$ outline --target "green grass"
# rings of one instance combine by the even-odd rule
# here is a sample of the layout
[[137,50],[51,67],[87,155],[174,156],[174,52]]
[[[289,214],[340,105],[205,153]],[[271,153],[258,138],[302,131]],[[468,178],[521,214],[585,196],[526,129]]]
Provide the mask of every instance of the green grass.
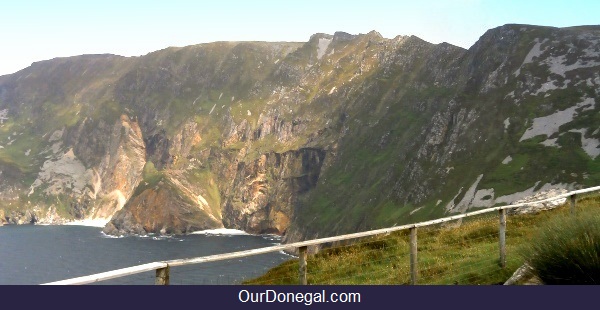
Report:
[[[584,184],[590,186],[594,186],[600,176],[595,168],[598,159],[593,160],[582,150],[580,134],[567,132],[561,135],[557,142],[561,147],[547,147],[539,143],[545,140],[545,136],[536,137],[522,142],[516,147],[511,155],[512,161],[503,165],[500,158],[490,174],[485,174],[479,188],[494,188],[496,197],[522,191],[531,187],[539,181],[541,185],[547,183],[553,184],[559,182]],[[584,174],[588,175],[584,178]]]
[[[31,129],[24,126],[19,126],[11,121],[6,123],[0,130],[0,141],[3,148],[0,148],[0,163],[13,166],[23,173],[30,173],[34,171],[33,164],[36,163],[36,157],[43,147],[44,146],[41,137],[33,133]],[[9,146],[8,141],[12,141]],[[17,136],[13,134],[17,132]]]
[[[552,210],[528,215],[509,215],[507,222],[506,247],[507,255],[506,268],[501,268],[499,264],[498,228],[498,215],[494,212],[463,221],[462,225],[454,228],[450,225],[418,229],[418,242],[419,284],[451,284],[470,285],[477,284],[490,285],[504,283],[525,261],[526,257],[521,254],[531,243],[532,237],[539,233],[540,227],[561,219],[570,218],[568,204]],[[400,231],[389,235],[360,240],[350,245],[337,245],[308,257],[308,284],[358,285],[365,284],[410,284],[409,245],[408,231]],[[292,259],[270,270],[262,276],[245,282],[245,284],[272,284],[276,285],[297,284],[298,278],[298,259]],[[576,213],[585,216],[600,216],[600,194],[578,198]]]
[[560,217],[546,223],[534,237],[529,247],[524,248],[522,255],[532,268],[535,275],[545,284],[600,284],[600,228],[600,214],[596,213],[592,214],[586,214],[569,217]]
[[135,190],[134,197],[139,195],[147,189],[158,186],[159,182],[164,179],[164,174],[156,169],[155,165],[151,161],[147,161],[143,169],[142,175],[144,179],[140,183]]
[[203,198],[207,201],[212,211],[212,214],[221,215],[221,197],[219,191],[219,189],[216,184],[215,177],[212,172],[208,169],[195,169],[186,172],[185,176],[189,182],[196,185],[200,185],[201,189],[201,194]]

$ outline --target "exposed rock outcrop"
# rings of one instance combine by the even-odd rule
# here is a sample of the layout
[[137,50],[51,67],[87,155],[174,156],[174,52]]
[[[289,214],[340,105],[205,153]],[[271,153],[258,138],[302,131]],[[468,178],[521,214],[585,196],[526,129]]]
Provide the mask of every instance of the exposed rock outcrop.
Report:
[[297,151],[289,151],[281,154],[277,153],[268,153],[262,155],[251,163],[239,162],[231,185],[227,190],[223,208],[224,222],[227,227],[237,227],[251,233],[264,234],[275,234],[282,235],[287,229],[293,215],[295,205],[299,195],[306,193],[316,186],[326,154],[323,150],[315,149],[301,149]]
[[131,58],[108,55],[90,55],[42,61],[14,74],[0,77],[0,201],[1,221],[9,223],[57,223],[78,219],[111,219],[104,231],[111,234],[148,233],[176,234],[221,227],[284,235],[287,242],[425,220],[453,212],[510,203],[542,191],[596,185],[600,177],[597,167],[600,141],[597,118],[600,107],[600,28],[596,26],[557,28],[506,24],[488,31],[468,50],[445,43],[435,45],[410,35],[387,39],[376,32],[354,35],[341,32],[313,35],[307,43],[221,42],[160,50],[144,56]]
[[117,213],[104,229],[105,233],[114,235],[131,234],[138,234],[145,235],[149,233],[164,234],[182,234],[200,230],[223,228],[222,220],[212,214],[208,204],[201,196],[194,196],[189,193],[182,192],[183,187],[175,180],[165,177],[153,187],[144,189],[127,203],[125,207]]

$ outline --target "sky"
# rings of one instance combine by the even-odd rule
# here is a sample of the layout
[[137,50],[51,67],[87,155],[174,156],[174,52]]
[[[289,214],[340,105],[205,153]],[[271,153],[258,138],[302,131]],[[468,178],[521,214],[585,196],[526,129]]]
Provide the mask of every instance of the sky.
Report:
[[125,56],[138,56],[171,46],[184,46],[217,41],[284,41],[307,42],[312,34],[342,31],[354,34],[367,33],[374,30],[386,38],[393,38],[399,35],[415,35],[431,43],[446,42],[466,48],[471,47],[486,30],[510,23],[527,24],[560,27],[600,24],[600,1],[594,0],[545,1],[527,0],[428,0],[407,1],[399,0],[342,0],[248,0],[244,1],[228,0],[210,1],[192,0],[143,1],[133,0],[69,1],[65,0],[31,1],[25,0],[15,1],[3,0],[0,4],[0,75],[9,74],[25,68],[37,61],[84,54],[115,54]]

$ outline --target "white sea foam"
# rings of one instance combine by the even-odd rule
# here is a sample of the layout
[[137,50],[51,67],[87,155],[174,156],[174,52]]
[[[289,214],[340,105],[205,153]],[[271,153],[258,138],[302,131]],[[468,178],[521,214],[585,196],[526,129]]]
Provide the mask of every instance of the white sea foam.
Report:
[[102,237],[104,238],[117,239],[127,237],[124,235],[120,235],[116,236],[112,235],[108,235],[103,232],[101,232]]
[[183,239],[177,238],[175,237],[177,236],[169,235],[155,235],[151,234],[153,235],[147,235],[144,237],[150,238],[153,240],[164,240],[179,241],[183,241]]
[[299,257],[292,254],[288,253],[284,251],[279,251],[279,253],[285,255],[289,256],[293,258],[297,258]]
[[110,221],[106,219],[85,219],[87,220],[83,220],[68,222],[63,225],[89,226],[90,227],[100,227],[102,228]]
[[263,239],[270,241],[278,242],[276,243],[279,244],[280,244],[282,237],[278,235],[267,234],[269,235],[262,235]]
[[220,228],[222,229],[215,229],[199,231],[193,232],[189,234],[193,234],[212,235],[225,235],[229,236],[236,235],[251,235],[246,232],[240,230],[232,229]]

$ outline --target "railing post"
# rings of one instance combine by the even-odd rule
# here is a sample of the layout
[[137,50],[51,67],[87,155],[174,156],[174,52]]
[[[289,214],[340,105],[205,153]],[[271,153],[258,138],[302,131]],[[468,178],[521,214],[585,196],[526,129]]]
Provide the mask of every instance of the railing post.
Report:
[[170,269],[168,264],[166,267],[162,268],[156,269],[156,272],[155,285],[169,285],[170,280],[169,269]]
[[299,247],[299,284],[302,285],[307,285],[307,246],[301,246],[303,247]]
[[570,214],[573,215],[574,215],[575,211],[576,199],[576,194],[572,194],[574,195],[569,196],[570,200]]
[[412,285],[416,285],[418,280],[418,273],[417,250],[417,229],[416,227],[412,227],[411,229],[410,227],[410,262],[411,280],[410,284]]
[[505,268],[506,264],[506,211],[505,209],[501,209],[500,211],[499,209],[500,224],[499,231],[499,245],[500,257],[500,261],[499,263],[501,268]]

